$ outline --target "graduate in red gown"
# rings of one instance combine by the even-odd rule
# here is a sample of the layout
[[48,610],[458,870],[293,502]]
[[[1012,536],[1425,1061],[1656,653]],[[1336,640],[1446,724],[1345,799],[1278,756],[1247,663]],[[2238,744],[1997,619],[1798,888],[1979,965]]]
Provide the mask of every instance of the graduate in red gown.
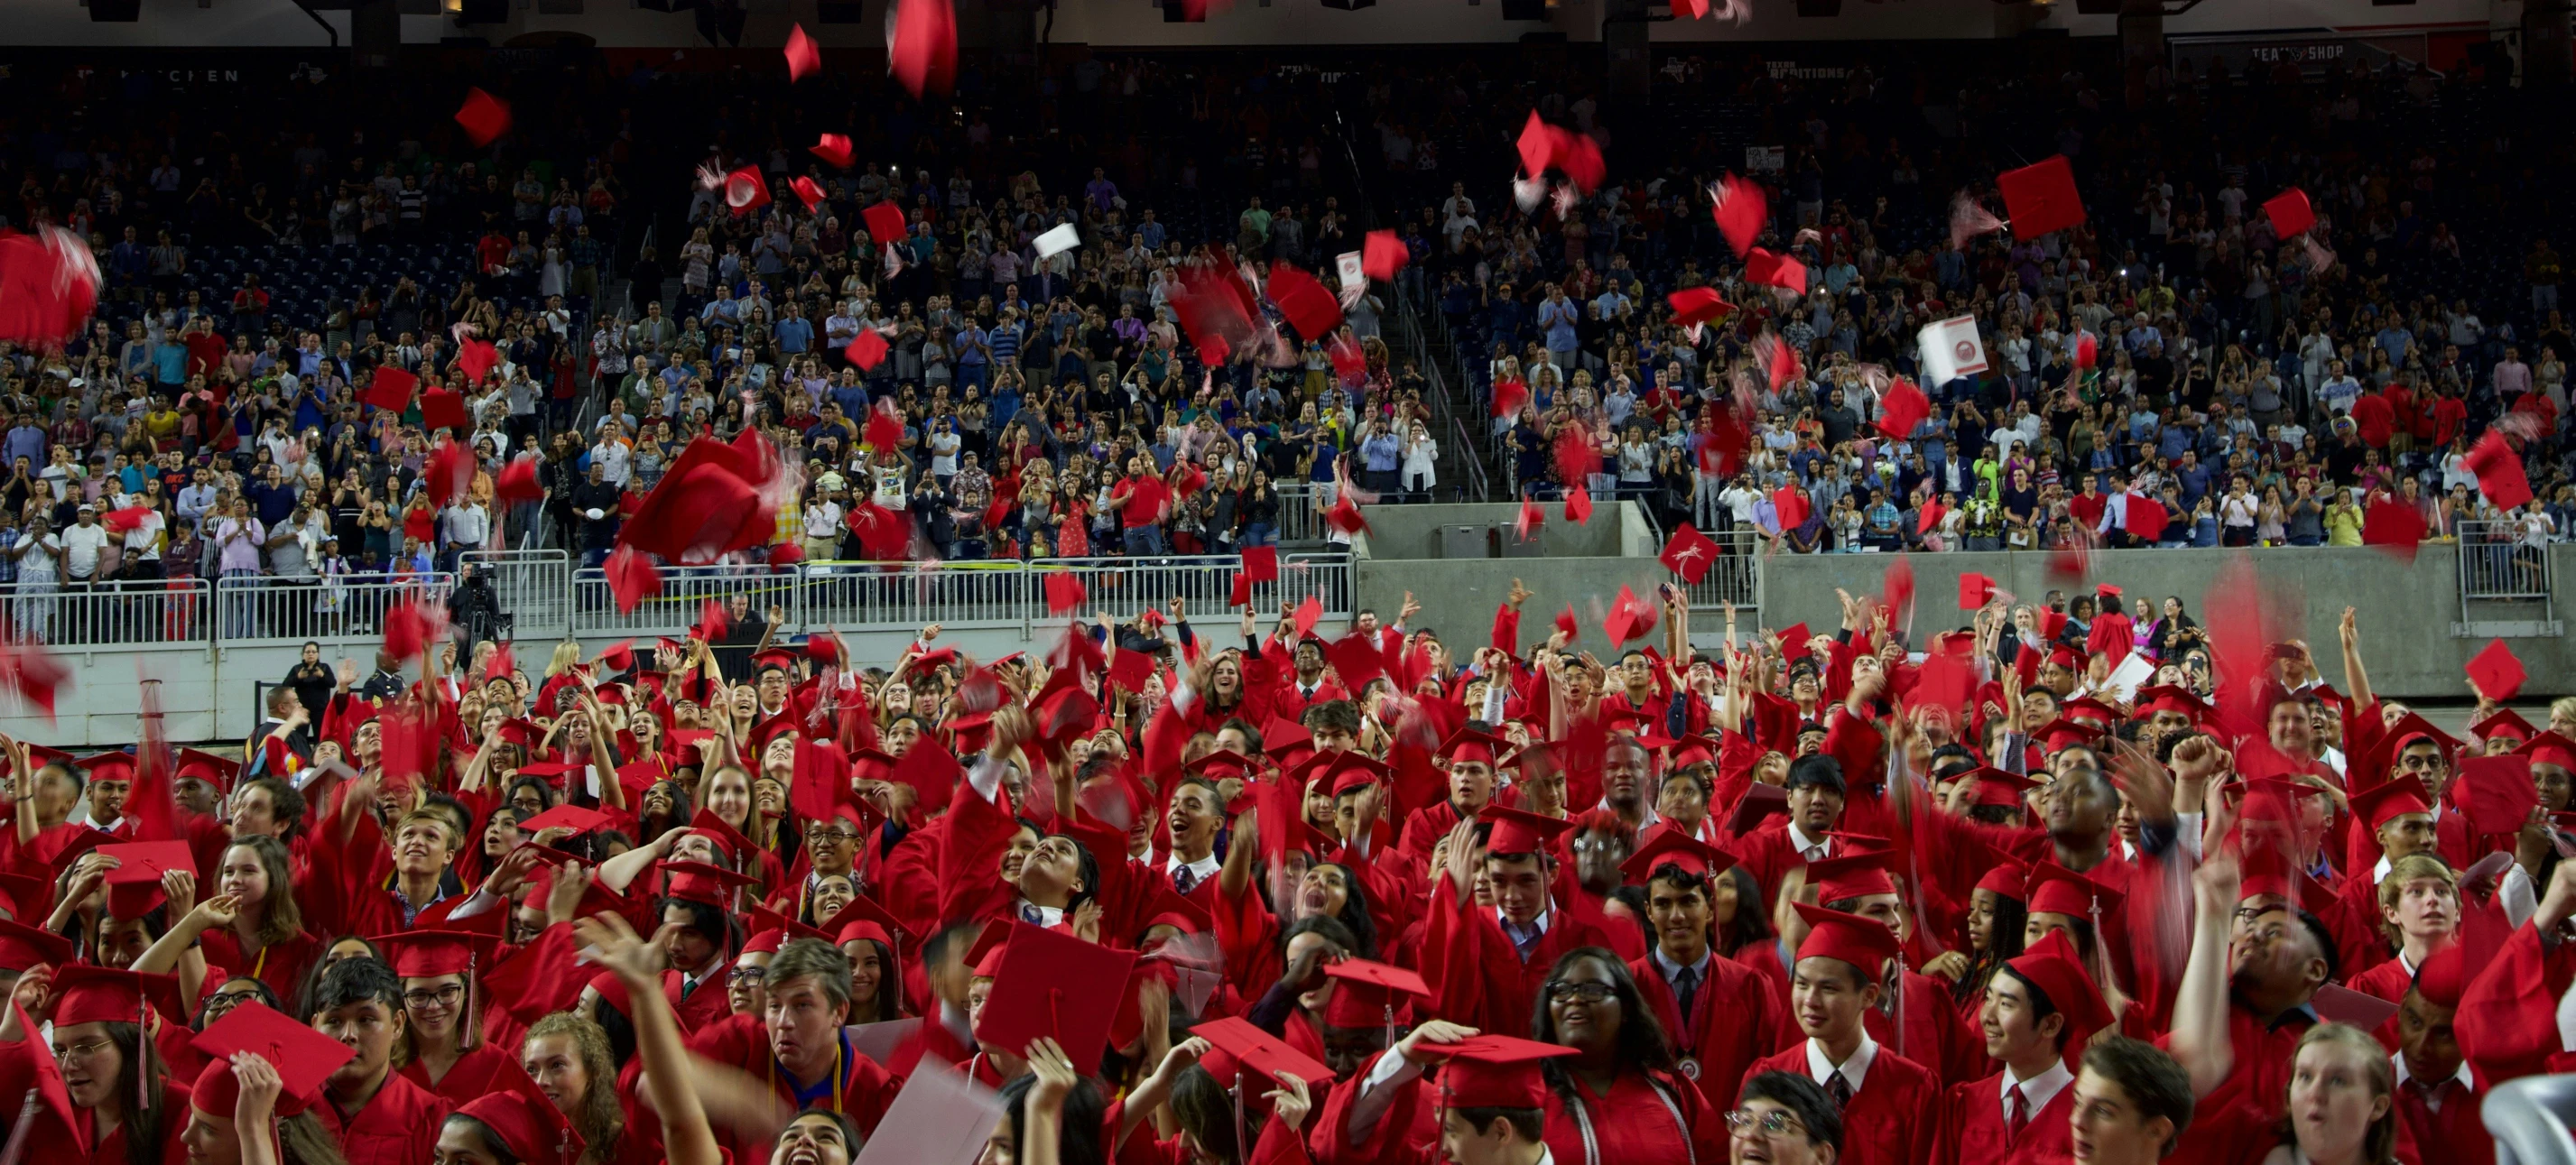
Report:
[[[1575,918],[1552,902],[1549,890],[1559,858],[1557,840],[1573,823],[1491,804],[1478,817],[1490,829],[1485,847],[1453,841],[1445,877],[1450,884],[1433,890],[1434,919],[1426,932],[1423,972],[1440,994],[1435,1015],[1492,1032],[1525,1031],[1549,969],[1568,951],[1608,944],[1599,927]],[[1481,866],[1493,906],[1474,903],[1473,871]]]
[[1882,1046],[1868,1031],[1863,1017],[1883,998],[1886,969],[1900,953],[1896,935],[1878,921],[1800,903],[1795,908],[1812,928],[1800,944],[1792,973],[1793,1016],[1806,1038],[1794,1047],[1756,1062],[1750,1072],[1780,1071],[1811,1078],[1842,1107],[1845,1125],[1839,1162],[1849,1165],[1908,1165],[1928,1159],[1941,1092],[1933,1071]]
[[2496,1146],[2482,1119],[2482,1106],[2490,1083],[2478,1076],[2463,1054],[2455,1033],[2455,1019],[2472,971],[2465,947],[2453,944],[2427,957],[2400,1003],[2397,1025],[2402,1046],[2395,1058],[2394,1106],[2401,1126],[2418,1151],[2421,1165],[2493,1165]]
[[[1873,1037],[1934,1071],[1945,1083],[1967,1082],[1985,1074],[1988,1062],[1981,1042],[1951,1002],[1948,984],[1908,968],[1899,973],[1902,994],[1865,1013]],[[1820,903],[1828,910],[1870,918],[1882,924],[1903,942],[1912,932],[1912,920],[1890,871],[1891,853],[1859,852],[1810,863],[1807,872]]]
[[441,1123],[454,1106],[392,1068],[392,1048],[406,1021],[400,978],[385,964],[369,958],[349,958],[329,966],[317,982],[311,1002],[314,1029],[354,1049],[356,1054],[328,1078],[322,1104],[312,1111],[335,1136],[347,1165],[414,1165],[429,1158],[436,1145]]
[[409,1056],[400,1074],[456,1107],[490,1090],[502,1067],[517,1064],[515,1049],[493,1046],[483,1035],[479,968],[489,965],[498,937],[456,930],[424,929],[376,938],[402,982]]
[[[76,964],[55,970],[46,984],[51,994],[45,1016],[32,1016],[16,1005],[0,1023],[0,1088],[39,1103],[28,1143],[44,1161],[80,1162],[84,1165],[129,1165],[131,1140],[144,1137],[159,1148],[143,1155],[173,1165],[188,1159],[179,1136],[190,1115],[188,1084],[165,1078],[161,1058],[139,1032],[169,1025],[180,1008],[176,978]],[[40,1019],[51,1023],[52,1048],[44,1047]]]
[[[849,960],[838,948],[821,939],[799,938],[784,943],[769,965],[765,987],[769,1006],[750,1023],[736,1021],[716,1024],[688,1037],[690,1050],[709,1060],[737,1068],[762,1085],[762,1090],[794,1109],[827,1108],[848,1117],[863,1134],[874,1132],[902,1081],[853,1045],[847,1032]],[[716,1114],[719,1136],[740,1160],[755,1159],[768,1148],[765,1141],[726,1121],[720,1098],[709,1096],[710,1112]]]
[[1632,880],[1643,882],[1653,945],[1648,954],[1627,964],[1641,995],[1669,1036],[1680,1072],[1714,1102],[1734,1096],[1752,1063],[1781,1045],[1780,1008],[1775,1006],[1768,982],[1745,965],[1714,949],[1712,942],[1712,876],[1721,876],[1733,860],[1723,851],[1674,830],[1660,832],[1622,867]]
[[2000,967],[1987,984],[1980,1015],[1987,1055],[2004,1066],[2003,1071],[1976,1081],[1952,1085],[1943,1097],[1933,1160],[1944,1165],[2041,1165],[2065,1160],[2071,1152],[2069,1123],[2073,1107],[2071,1054],[2078,1054],[2092,1035],[2115,1021],[2064,931],[2051,931],[2038,943]]

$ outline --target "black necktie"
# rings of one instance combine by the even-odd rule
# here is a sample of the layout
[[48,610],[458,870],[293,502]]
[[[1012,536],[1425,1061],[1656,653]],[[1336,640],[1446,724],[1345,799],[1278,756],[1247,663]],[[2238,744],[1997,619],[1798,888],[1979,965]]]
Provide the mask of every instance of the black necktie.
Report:
[[1854,1090],[1846,1078],[1837,1070],[1830,1077],[1826,1084],[1825,1090],[1839,1112],[1847,1108],[1854,1094]]
[[1690,1023],[1701,974],[1695,967],[1682,967],[1676,975],[1674,985],[1681,1021],[1686,1028]]

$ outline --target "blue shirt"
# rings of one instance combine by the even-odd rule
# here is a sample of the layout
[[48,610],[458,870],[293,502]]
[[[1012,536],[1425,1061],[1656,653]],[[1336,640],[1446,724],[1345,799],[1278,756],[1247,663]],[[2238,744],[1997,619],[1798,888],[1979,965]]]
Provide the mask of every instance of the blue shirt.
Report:
[[1576,324],[1579,317],[1579,308],[1570,300],[1542,302],[1539,306],[1537,321],[1546,332],[1545,345],[1550,352],[1572,351],[1577,347]]
[[287,519],[292,513],[296,500],[296,490],[290,485],[273,485],[263,482],[255,482],[244,487],[244,495],[252,503],[255,514],[263,526],[272,526]]
[[156,381],[166,385],[176,385],[184,382],[187,348],[173,341],[166,340],[154,347],[152,352]]
[[781,354],[794,354],[806,352],[812,344],[814,333],[812,324],[800,316],[786,318],[776,322],[772,328]]
[[955,346],[955,363],[959,365],[982,365],[988,361],[983,346],[989,343],[989,336],[980,328],[971,324],[957,333]]
[[1394,435],[1381,433],[1364,441],[1361,448],[1366,468],[1374,472],[1392,472],[1397,468],[1401,453],[1401,447]]

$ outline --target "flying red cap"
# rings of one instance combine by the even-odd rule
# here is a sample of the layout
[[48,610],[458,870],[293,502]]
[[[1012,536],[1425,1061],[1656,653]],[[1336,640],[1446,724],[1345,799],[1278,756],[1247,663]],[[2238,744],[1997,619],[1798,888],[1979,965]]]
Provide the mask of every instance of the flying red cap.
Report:
[[1406,1021],[1409,1014],[1408,998],[1433,999],[1435,994],[1420,974],[1403,968],[1366,960],[1350,959],[1324,966],[1325,973],[1339,984],[1326,1008],[1325,1024],[1338,1028],[1364,1028],[1392,1026]]

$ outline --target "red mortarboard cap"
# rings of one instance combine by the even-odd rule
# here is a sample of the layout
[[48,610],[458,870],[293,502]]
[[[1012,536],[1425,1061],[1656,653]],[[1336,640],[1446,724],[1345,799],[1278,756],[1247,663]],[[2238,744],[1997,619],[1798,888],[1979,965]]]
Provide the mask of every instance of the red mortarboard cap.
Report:
[[1390,767],[1362,753],[1351,750],[1318,755],[1316,760],[1332,794],[1337,797],[1349,792],[1386,781],[1391,775]]
[[1442,741],[1438,748],[1438,755],[1455,762],[1475,762],[1493,765],[1500,754],[1509,747],[1506,740],[1488,733],[1473,729],[1461,728]]
[[2263,210],[2272,223],[2277,237],[2285,240],[2304,233],[2314,226],[2316,220],[2308,196],[2298,187],[2290,187],[2262,204]]
[[399,413],[410,406],[418,385],[418,378],[412,373],[396,365],[387,364],[377,368],[371,377],[368,389],[361,396],[361,400],[376,408]]
[[2321,1019],[2330,1022],[2346,1023],[2367,1032],[2375,1032],[2399,1011],[2399,1004],[2337,984],[2329,983],[2320,986],[2313,995],[2310,1003]]
[[2576,743],[2554,731],[2544,730],[2535,733],[2512,752],[2526,757],[2534,764],[2553,764],[2576,771]]
[[1051,615],[1062,615],[1080,608],[1087,598],[1087,590],[1079,578],[1069,571],[1049,572],[1045,579],[1044,587],[1048,610]]
[[2140,495],[2131,495],[2125,508],[2123,530],[2142,541],[2154,541],[2161,538],[2171,519],[2161,503]]
[[1478,813],[1478,819],[1493,823],[1487,852],[1494,854],[1523,854],[1548,852],[1557,838],[1575,827],[1574,821],[1543,817],[1537,814],[1489,803]]
[[1547,1090],[1539,1063],[1545,1059],[1577,1054],[1577,1049],[1502,1035],[1477,1035],[1449,1045],[1422,1043],[1419,1049],[1433,1055],[1446,1054],[1449,1062],[1439,1071],[1438,1106],[1447,1109],[1478,1108],[1535,1109],[1545,1107]]
[[1787,813],[1787,793],[1778,786],[1757,783],[1748,787],[1728,819],[1727,829],[1739,837],[1749,834],[1768,816]]
[[2490,504],[2505,512],[2517,509],[2531,500],[2533,495],[2520,455],[2512,449],[2501,430],[2491,429],[2470,450],[2465,465],[2477,478],[2480,490]]
[[498,1136],[516,1160],[531,1165],[572,1165],[586,1148],[586,1141],[569,1123],[567,1118],[527,1075],[514,1058],[505,1058],[485,1092],[457,1108],[456,1115],[472,1117],[486,1125]]
[[148,1000],[166,1021],[182,1022],[187,1013],[179,998],[177,977],[74,964],[56,967],[52,980],[54,1012],[51,1022],[56,1029],[92,1022],[139,1023],[143,1004]]
[[821,186],[809,176],[797,175],[789,183],[790,189],[808,209],[809,213],[814,211],[823,203],[827,196]]
[[1362,265],[1364,274],[1374,280],[1391,280],[1401,268],[1410,262],[1410,251],[1401,241],[1394,230],[1373,230],[1364,235]]
[[2454,943],[2432,953],[2417,967],[2412,989],[2434,1005],[2455,1009],[2459,1004],[2469,980],[2473,977],[2464,944]]
[[2061,154],[2032,165],[2003,172],[1995,180],[2006,205],[2010,228],[2015,237],[2029,239],[2083,223],[2086,216],[2068,160]]
[[670,877],[664,893],[670,898],[697,902],[730,911],[734,908],[731,891],[750,884],[755,880],[747,875],[702,862],[662,862],[657,868]]
[[1801,622],[1779,633],[1779,651],[1784,660],[1796,660],[1813,654],[1809,643],[1812,635],[1805,623]]
[[2423,796],[2424,786],[2419,780],[2405,779],[2385,782],[2369,790],[2352,794],[2349,799],[2352,810],[2374,832],[2392,820],[2408,814],[2428,814],[2430,809]]
[[1339,984],[1327,1007],[1324,1023],[1337,1028],[1364,1028],[1393,1026],[1407,1007],[1406,996],[1430,1001],[1435,994],[1421,975],[1411,970],[1368,960],[1350,959],[1324,966],[1325,973]]
[[1216,749],[1189,763],[1186,767],[1186,771],[1219,780],[1229,777],[1249,777],[1258,774],[1255,764],[1251,759],[1231,749]]
[[991,978],[998,974],[1002,955],[1011,936],[1015,922],[1007,918],[994,918],[989,921],[963,955],[962,960],[974,977]]
[[865,370],[871,370],[881,363],[891,349],[883,335],[873,328],[861,328],[844,350],[845,357],[852,363]]
[[860,215],[869,234],[879,248],[906,237],[908,233],[906,217],[902,209],[890,200],[880,200],[864,208]]
[[809,152],[837,168],[849,168],[853,157],[853,148],[850,138],[844,135],[821,133],[815,145],[808,147]]
[[1808,884],[1818,886],[1818,901],[1828,903],[1878,894],[1897,894],[1898,890],[1891,871],[1891,854],[1882,851],[1852,852],[1808,863],[1806,868]]
[[2427,529],[2424,517],[2414,506],[2391,497],[2371,501],[2364,513],[2363,544],[2383,548],[2394,557],[2410,563],[2415,557]]
[[2528,721],[2510,708],[2501,708],[2469,727],[2471,734],[2481,741],[2505,739],[2519,743],[2530,739],[2538,730]]
[[620,546],[604,562],[604,571],[620,614],[631,614],[642,600],[661,593],[662,581],[658,569],[648,556],[628,546]]
[[1265,292],[1303,339],[1319,341],[1331,334],[1342,318],[1339,302],[1334,295],[1309,273],[1287,264],[1273,264]]
[[1991,577],[1980,573],[1968,572],[1961,575],[1958,581],[1959,592],[1958,607],[1962,610],[1979,610],[1993,600],[1996,589],[1996,581]]
[[167,900],[161,886],[163,874],[171,870],[195,871],[195,860],[185,841],[158,841],[98,845],[97,852],[116,859],[122,864],[105,875],[110,915],[122,919],[138,919]]
[[174,779],[201,778],[228,790],[237,776],[241,767],[241,761],[193,748],[183,748],[178,751],[178,763],[174,772]]
[[261,1056],[279,1072],[282,1088],[274,1110],[279,1117],[294,1117],[319,1100],[327,1079],[357,1054],[355,1049],[255,1000],[243,1000],[189,1041],[191,1047],[205,1054],[209,1062],[190,1097],[198,1110],[230,1120],[240,1093],[229,1058],[244,1051]]
[[1688,873],[1704,877],[1722,872],[1737,864],[1737,859],[1725,850],[1701,841],[1677,829],[1665,828],[1656,831],[1635,854],[1621,864],[1620,868],[1631,883],[1642,884],[1651,878],[1655,870],[1666,865],[1676,866]]
[[2096,908],[2107,918],[2124,902],[2125,895],[2051,861],[2042,861],[2032,867],[2023,897],[2028,912],[2058,914],[2082,918],[2091,917]]
[[132,754],[121,751],[109,751],[76,758],[74,765],[88,774],[90,780],[133,780],[135,758]]
[[[60,968],[72,964],[77,951],[71,941],[57,934],[17,922],[0,920],[0,971],[21,972],[38,965]],[[22,917],[36,912],[31,905],[18,908]]]
[[2042,783],[2021,775],[1990,767],[1981,767],[1968,774],[1979,781],[1975,791],[1976,803],[1983,805],[2022,806],[2026,804],[2026,794]]
[[2117,723],[2120,718],[2116,708],[2088,696],[2069,699],[2060,704],[2060,715],[2068,719],[2089,723],[2098,728]]
[[1931,405],[1924,393],[1910,381],[1900,377],[1895,379],[1881,398],[1881,414],[1876,427],[1893,440],[1903,440],[1911,436],[1917,426],[1930,414]]
[[755,847],[743,834],[708,809],[699,808],[692,817],[689,827],[691,832],[705,836],[714,841],[731,857],[737,860],[744,860]]
[[480,88],[470,88],[454,117],[477,147],[484,146],[508,131],[512,122],[509,106]]
[[2102,730],[2096,727],[2061,717],[2043,727],[2035,734],[2045,750],[2052,753],[2063,748],[2089,743],[2103,734]]
[[2163,712],[2174,712],[2190,717],[2195,724],[2201,722],[2215,710],[2188,689],[2160,684],[2143,689],[2138,694],[2140,701],[2137,710],[2141,717]]
[[2501,638],[2493,641],[2468,662],[2465,669],[2467,676],[2482,696],[2491,701],[2500,702],[2514,699],[2528,676],[2523,665]]
[[[1201,1023],[1191,1028],[1189,1034],[1205,1039],[1214,1047],[1230,1055],[1243,1067],[1260,1073],[1275,1081],[1285,1072],[1310,1085],[1334,1078],[1331,1069],[1239,1017],[1230,1016]],[[1220,1084],[1231,1085],[1232,1072],[1219,1075]]]
[[451,390],[429,389],[420,396],[424,426],[433,430],[466,426],[470,424],[461,393]]
[[799,80],[821,68],[819,47],[800,25],[792,26],[784,48],[784,55],[791,80]]
[[427,978],[451,974],[468,975],[478,955],[487,955],[500,941],[494,936],[483,933],[440,929],[423,929],[375,937],[370,940],[386,950],[390,966],[398,976],[405,978]]
[[2063,929],[2050,928],[2040,941],[2029,946],[2022,955],[2007,961],[2007,966],[2029,983],[2037,986],[2060,1013],[2067,1017],[2066,1049],[2077,1054],[2092,1034],[2109,1027],[2117,1020],[2084,967],[2078,952]]
[[[1768,217],[1767,195],[1760,184],[1728,172],[1719,182],[1712,211],[1713,219],[1732,249],[1740,256],[1748,252]],[[1695,5],[1694,14],[1703,9]]]
[[1022,922],[1014,922],[990,994],[977,1026],[979,1040],[1018,1054],[1036,1037],[1053,1037],[1062,1048],[1078,1073],[1087,1075],[1095,1071],[1117,1009],[1100,1003],[1119,997],[1136,957],[1135,952],[1117,950]]
[[953,0],[898,0],[892,38],[888,46],[890,71],[900,83],[918,99],[926,90],[946,91],[950,88],[955,66],[957,36]]
[[1695,585],[1707,574],[1719,556],[1719,546],[1687,523],[1677,528],[1659,556],[1661,564],[1683,578],[1685,583]]
[[1677,290],[1668,295],[1668,303],[1673,313],[1669,321],[1676,326],[1686,326],[1716,321],[1735,309],[1727,303],[1714,288],[1702,286]]
[[857,927],[871,927],[876,933],[866,935],[900,950],[902,941],[910,939],[911,934],[882,907],[867,897],[861,896],[854,899],[824,922],[820,930],[836,944],[860,937],[851,932]]
[[1801,902],[1793,904],[1799,914],[1812,928],[1797,950],[1797,959],[1828,958],[1844,961],[1860,970],[1866,982],[1875,983],[1886,962],[1899,956],[1899,944],[1891,929],[1876,920]]
[[1752,285],[1777,287],[1804,295],[1808,282],[1808,273],[1804,264],[1794,258],[1775,254],[1760,248],[1753,248],[1745,257],[1745,280]]
[[1989,847],[1988,851],[1995,864],[1982,876],[1975,888],[1988,891],[2017,902],[2026,902],[2027,886],[2029,870],[2027,866]]
[[560,827],[571,829],[575,836],[595,832],[614,824],[615,819],[599,811],[572,804],[563,804],[546,810],[518,824],[520,830],[531,833],[551,828]]
[[2478,832],[2500,834],[2518,831],[2528,818],[2530,809],[2539,804],[2539,796],[2530,774],[2531,756],[2507,754],[2464,758],[2458,763],[2460,806]]

